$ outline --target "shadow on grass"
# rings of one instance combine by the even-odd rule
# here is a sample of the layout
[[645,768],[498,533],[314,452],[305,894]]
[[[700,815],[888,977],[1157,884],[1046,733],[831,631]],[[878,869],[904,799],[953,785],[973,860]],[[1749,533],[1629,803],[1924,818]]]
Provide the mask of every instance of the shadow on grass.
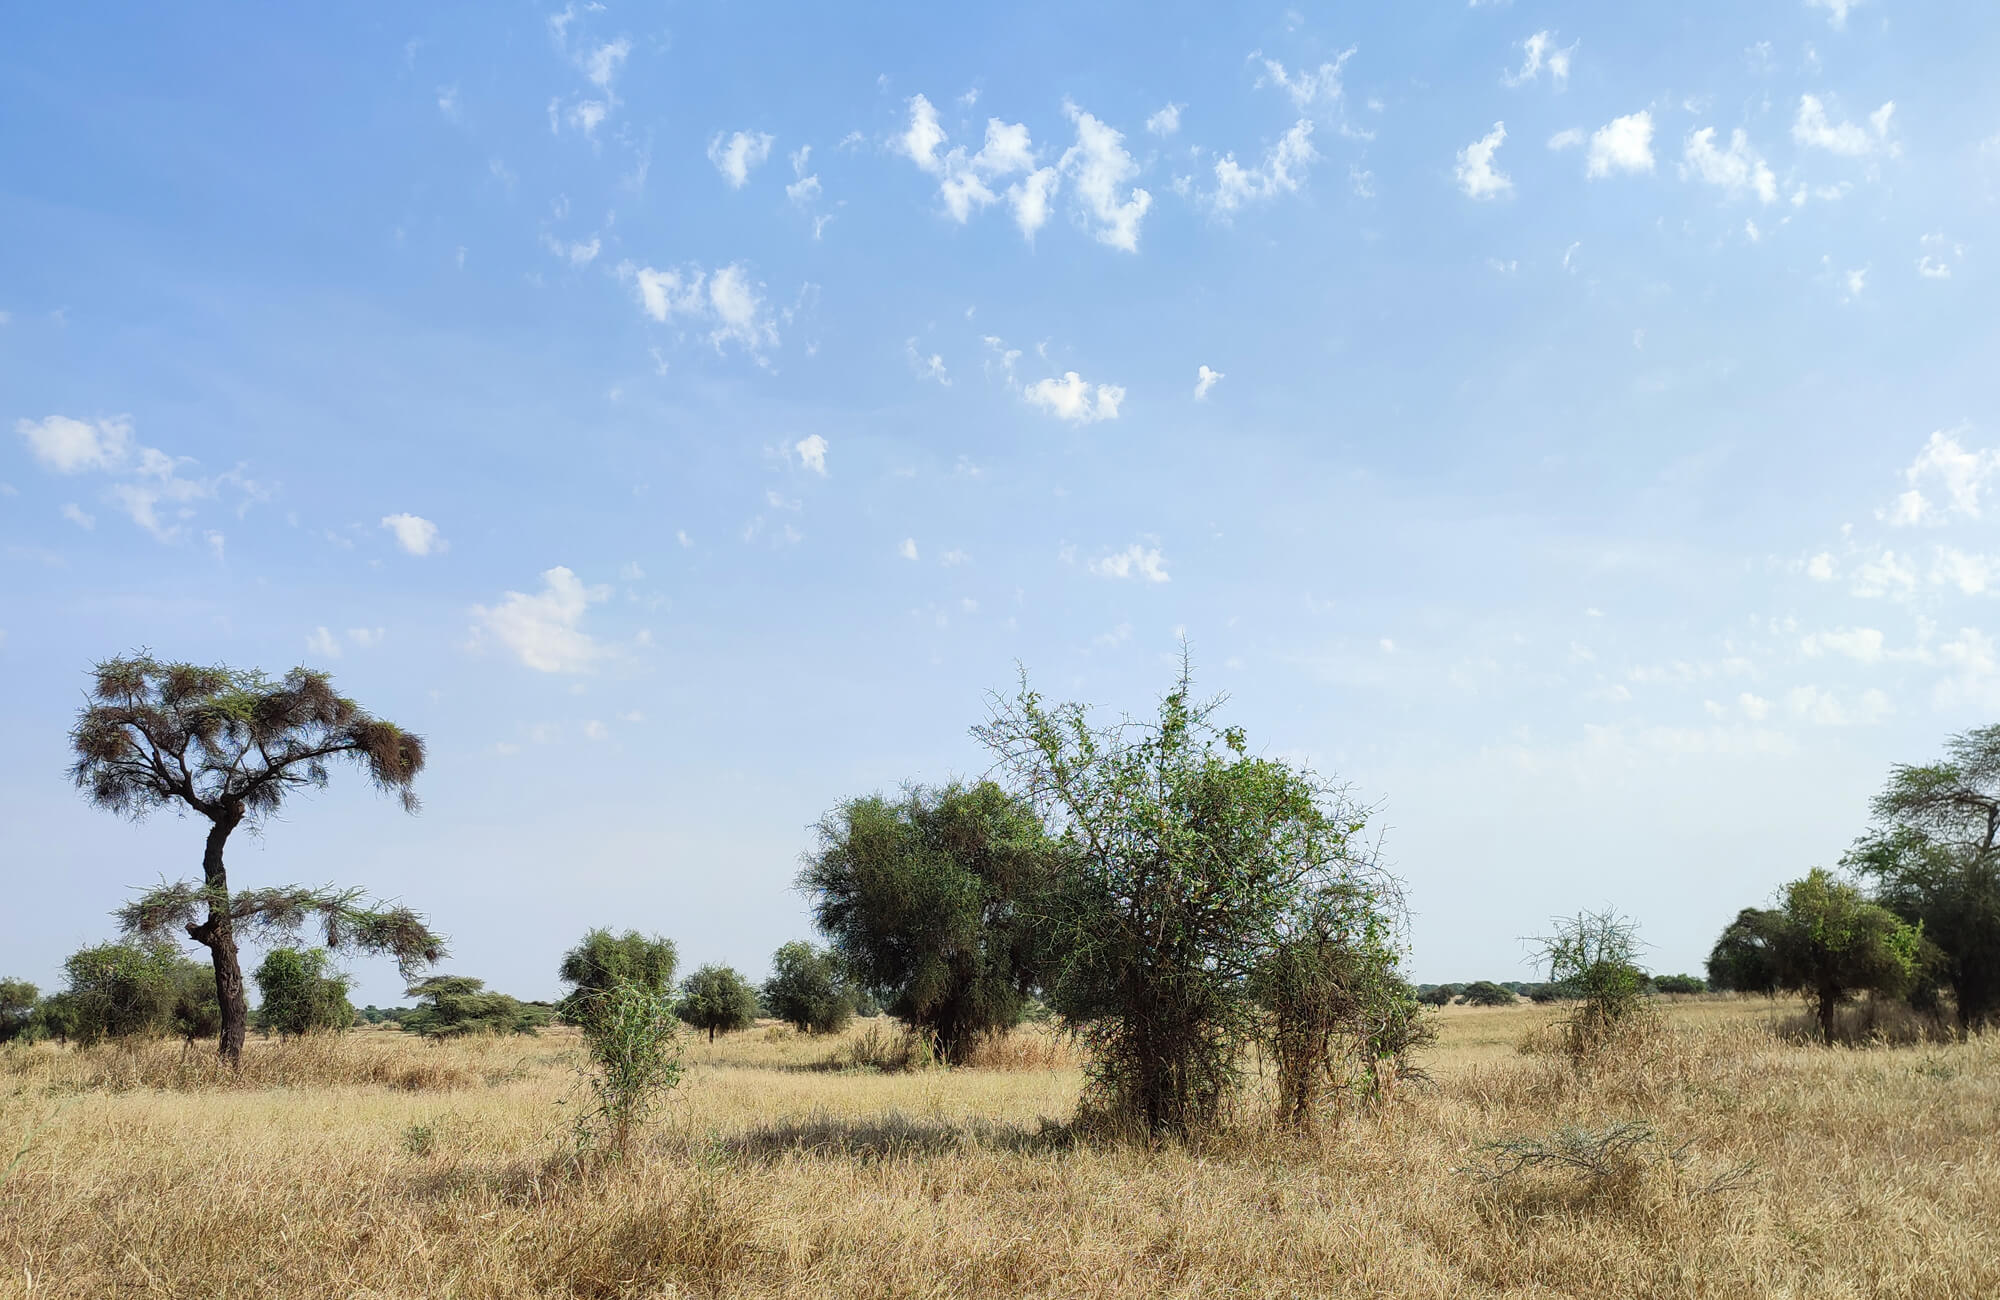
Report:
[[984,1120],[954,1122],[916,1118],[892,1111],[869,1118],[842,1118],[821,1113],[765,1125],[719,1140],[717,1149],[728,1156],[767,1161],[793,1154],[863,1160],[928,1159],[974,1150],[1038,1153],[1066,1150],[1077,1141],[1070,1127],[1043,1117],[1033,1128]]

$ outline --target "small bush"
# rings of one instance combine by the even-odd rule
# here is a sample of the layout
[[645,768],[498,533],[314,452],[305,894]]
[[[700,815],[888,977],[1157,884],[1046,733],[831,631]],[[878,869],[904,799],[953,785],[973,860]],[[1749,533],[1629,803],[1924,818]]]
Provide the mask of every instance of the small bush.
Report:
[[1652,983],[1656,992],[1666,995],[1687,995],[1707,993],[1707,981],[1703,978],[1687,974],[1654,976]]
[[282,947],[271,950],[253,973],[262,1000],[256,1016],[258,1027],[285,1037],[347,1029],[354,1023],[356,1014],[347,997],[349,982],[344,975],[327,973],[329,954],[323,949],[300,950]]
[[1504,1188],[1527,1182],[1537,1175],[1566,1176],[1592,1198],[1632,1200],[1647,1182],[1657,1181],[1678,1200],[1688,1204],[1744,1188],[1755,1171],[1752,1163],[1735,1164],[1703,1176],[1695,1168],[1693,1141],[1674,1142],[1644,1121],[1628,1121],[1597,1129],[1575,1126],[1564,1127],[1547,1136],[1531,1136],[1488,1142],[1479,1148],[1487,1161],[1462,1171],[1487,1187]]
[[683,1049],[671,996],[665,990],[620,979],[592,994],[579,1011],[588,1063],[585,1071],[593,1104],[575,1121],[579,1154],[601,1153],[617,1160],[628,1155],[633,1138],[681,1078]]

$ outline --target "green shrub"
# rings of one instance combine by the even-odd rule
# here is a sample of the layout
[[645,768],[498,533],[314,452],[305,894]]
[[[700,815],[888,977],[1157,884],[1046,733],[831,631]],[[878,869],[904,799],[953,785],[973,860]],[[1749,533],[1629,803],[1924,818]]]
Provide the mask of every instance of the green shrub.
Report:
[[671,988],[678,958],[676,947],[670,940],[629,930],[620,935],[602,927],[589,930],[578,944],[564,955],[559,967],[559,979],[572,990],[558,1005],[558,1013],[567,1021],[581,1025],[593,998],[622,982],[664,994]]
[[762,1002],[772,1015],[789,1023],[801,1032],[820,1034],[837,1032],[846,1026],[853,1013],[853,1002],[846,972],[836,954],[798,940],[782,945],[773,955],[772,973],[762,987]]
[[345,975],[327,972],[329,954],[323,949],[302,950],[284,947],[272,949],[252,974],[262,999],[256,1017],[260,1028],[286,1037],[343,1030],[354,1024],[356,1014],[347,997],[349,981]]
[[661,989],[620,979],[594,991],[582,1023],[592,1104],[577,1120],[578,1149],[585,1154],[600,1152],[617,1160],[628,1155],[633,1138],[681,1078],[683,1049],[671,996]]
[[429,1039],[477,1034],[534,1034],[553,1018],[547,1007],[523,1003],[508,995],[485,990],[483,981],[464,976],[438,975],[421,980],[408,988],[405,994],[419,1000],[417,1007],[402,1018],[403,1029]]
[[683,982],[676,1010],[679,1018],[697,1029],[706,1031],[711,1042],[717,1034],[746,1029],[753,1025],[758,1012],[758,994],[747,979],[733,968],[725,965],[711,964],[699,968]]
[[1488,1007],[1516,1005],[1519,999],[1516,994],[1507,988],[1491,981],[1479,980],[1464,986],[1460,991],[1460,998],[1466,1005]]

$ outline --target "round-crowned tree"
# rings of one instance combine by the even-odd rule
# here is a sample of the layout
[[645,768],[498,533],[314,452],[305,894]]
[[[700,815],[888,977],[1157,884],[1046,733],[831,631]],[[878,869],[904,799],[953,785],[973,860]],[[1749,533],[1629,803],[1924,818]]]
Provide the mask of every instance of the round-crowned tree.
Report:
[[854,1012],[848,976],[837,954],[798,940],[782,945],[773,955],[771,974],[762,987],[762,999],[769,1012],[803,1032],[817,1034],[834,1033],[845,1027]]
[[683,981],[676,1009],[679,1018],[697,1030],[705,1030],[711,1042],[718,1034],[747,1029],[754,1024],[758,1011],[758,996],[755,987],[734,968],[719,964],[708,964],[699,968]]
[[597,999],[621,983],[662,995],[671,989],[678,958],[677,949],[671,940],[626,929],[621,935],[603,927],[592,929],[563,956],[557,975],[572,990],[558,1005],[559,1014],[569,1022],[582,1025]]
[[813,900],[815,919],[860,985],[885,994],[889,1013],[934,1037],[946,1061],[958,1062],[981,1037],[1016,1025],[1039,977],[1036,923],[1056,872],[1057,852],[1032,804],[989,781],[932,788],[911,786],[896,800],[877,795],[850,800],[820,821],[818,849],[806,859],[797,883]]
[[261,998],[257,1019],[264,1030],[288,1037],[346,1029],[354,1023],[357,1014],[348,999],[349,981],[345,975],[329,971],[329,956],[324,949],[303,950],[287,947],[272,948],[253,973]]

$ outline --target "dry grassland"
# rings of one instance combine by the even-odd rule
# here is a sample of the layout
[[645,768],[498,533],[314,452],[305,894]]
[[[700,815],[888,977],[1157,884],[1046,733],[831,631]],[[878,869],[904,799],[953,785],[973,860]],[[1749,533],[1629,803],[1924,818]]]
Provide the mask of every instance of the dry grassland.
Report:
[[[582,1175],[561,1160],[574,1040],[562,1035],[433,1046],[384,1032],[292,1045],[252,1042],[240,1080],[171,1045],[125,1050],[0,1049],[0,1169],[34,1130],[0,1192],[0,1296],[64,1297],[1179,1296],[2000,1297],[2000,1035],[1967,1043],[1823,1050],[1781,1039],[1763,1003],[1679,1002],[1627,1061],[1581,1076],[1561,1060],[1517,1051],[1548,1009],[1447,1009],[1426,1086],[1407,1086],[1385,1107],[1353,1110],[1312,1141],[1271,1133],[1246,1115],[1233,1134],[1197,1150],[1089,1146],[1066,1139],[1081,1078],[1061,1045],[1024,1037],[980,1068],[895,1074],[821,1068],[852,1048],[760,1030],[690,1047],[690,1072],[642,1159]],[[1604,1177],[1533,1169],[1493,1185],[1469,1175],[1487,1140],[1646,1121],[1667,1141],[1641,1145]]]

